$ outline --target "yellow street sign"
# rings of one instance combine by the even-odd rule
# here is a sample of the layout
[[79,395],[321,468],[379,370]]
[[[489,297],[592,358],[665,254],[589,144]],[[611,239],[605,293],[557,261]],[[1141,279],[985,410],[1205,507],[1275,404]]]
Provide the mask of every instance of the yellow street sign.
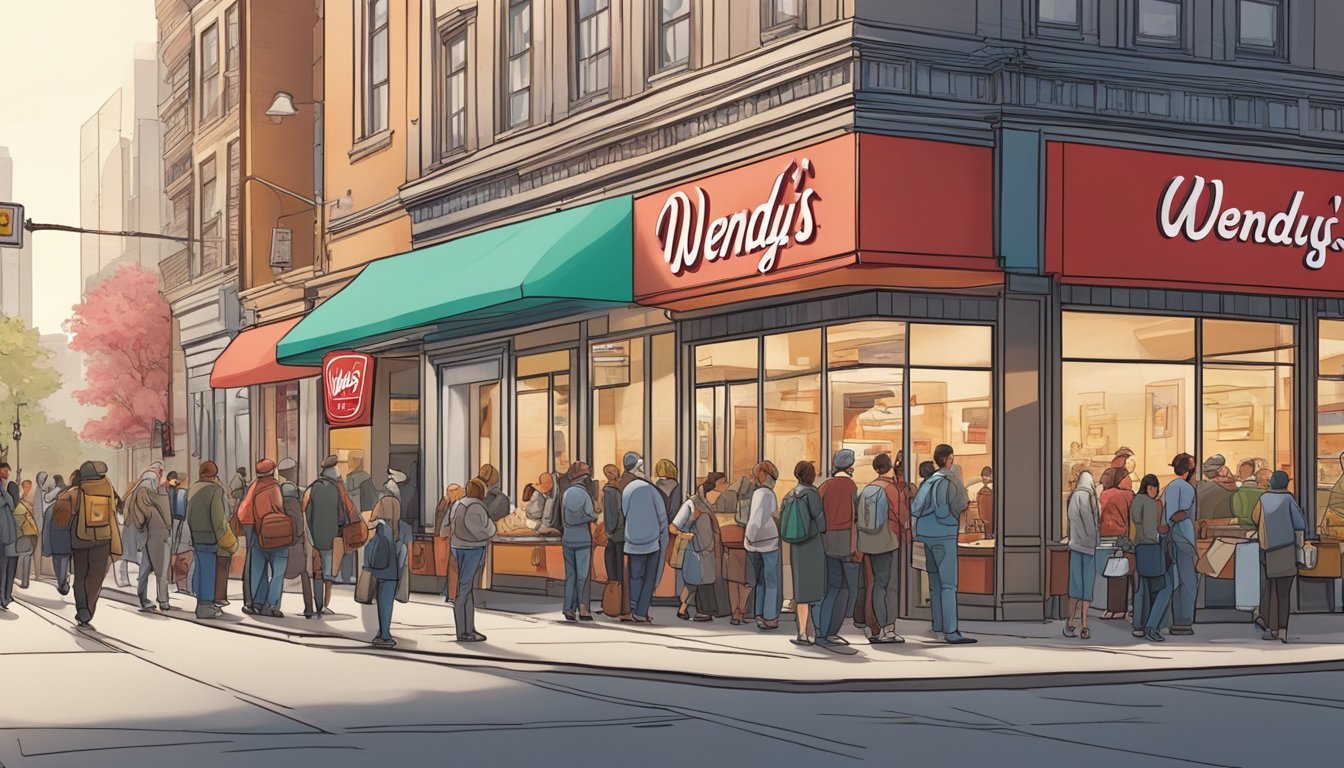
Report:
[[0,203],[0,247],[22,248],[24,231],[23,226],[23,206],[12,203]]

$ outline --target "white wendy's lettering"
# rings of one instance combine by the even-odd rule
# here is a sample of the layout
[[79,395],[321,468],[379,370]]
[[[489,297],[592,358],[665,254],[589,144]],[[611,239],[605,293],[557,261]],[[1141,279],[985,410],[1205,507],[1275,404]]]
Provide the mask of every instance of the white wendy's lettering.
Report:
[[[1196,175],[1179,203],[1177,198],[1186,181],[1185,176],[1176,176],[1169,181],[1163,193],[1158,213],[1159,226],[1164,237],[1172,239],[1182,236],[1192,242],[1200,242],[1213,233],[1220,240],[1303,248],[1310,246],[1304,257],[1304,266],[1317,271],[1325,265],[1327,251],[1344,251],[1344,237],[1336,237],[1335,228],[1340,224],[1341,195],[1332,196],[1328,202],[1333,215],[1312,215],[1300,213],[1306,193],[1296,190],[1285,209],[1272,212],[1225,205],[1225,185],[1221,179],[1206,179]],[[1200,204],[1208,188],[1207,204]]]
[[815,202],[820,199],[817,191],[807,186],[808,181],[816,175],[811,160],[805,158],[799,162],[791,162],[775,179],[768,197],[753,209],[745,209],[710,219],[711,202],[708,193],[698,185],[693,190],[694,198],[681,190],[669,195],[659,215],[656,232],[663,249],[665,260],[674,276],[697,270],[702,262],[710,263],[724,259],[761,253],[756,270],[765,275],[777,267],[780,250],[794,243],[803,244],[814,240],[818,227],[814,210]]

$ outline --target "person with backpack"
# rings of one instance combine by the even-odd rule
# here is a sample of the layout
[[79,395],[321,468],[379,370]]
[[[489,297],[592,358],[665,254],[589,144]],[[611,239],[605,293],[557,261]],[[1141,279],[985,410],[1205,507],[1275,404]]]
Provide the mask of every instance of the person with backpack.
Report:
[[663,560],[662,554],[668,545],[669,524],[665,500],[661,492],[643,476],[643,459],[637,453],[629,452],[623,456],[623,469],[631,478],[623,490],[621,506],[625,517],[625,536],[624,551],[629,560],[631,584],[631,617],[635,623],[651,623],[649,611],[654,591],[661,575]]
[[453,603],[455,625],[458,642],[482,642],[487,637],[475,630],[475,588],[478,581],[487,546],[496,533],[496,525],[490,518],[483,500],[487,491],[484,482],[477,478],[468,482],[465,497],[456,503],[450,515],[452,553],[457,564],[458,574],[457,591]]
[[627,564],[624,548],[625,519],[622,509],[622,495],[626,482],[619,468],[610,464],[603,467],[603,472],[606,482],[602,490],[601,501],[602,522],[607,541],[604,551],[604,564],[607,582],[603,595],[603,614],[627,622],[631,620]]
[[[727,486],[726,475],[720,472],[710,472],[694,495],[683,503],[670,523],[669,534],[686,542],[682,563],[669,562],[670,566],[681,571],[682,586],[677,617],[682,620],[711,621],[718,608],[713,587],[719,575],[721,531],[716,534],[713,507]],[[667,551],[669,558],[675,550],[675,546],[669,546]],[[695,608],[694,618],[689,613],[693,600]]]
[[102,587],[112,558],[122,555],[121,531],[115,518],[119,499],[111,483],[105,476],[106,467],[100,462],[85,461],[79,469],[79,484],[57,500],[56,525],[71,526],[75,587],[76,620],[79,627],[91,630]]
[[826,555],[826,579],[827,589],[817,626],[816,644],[821,645],[849,645],[839,634],[845,618],[852,615],[860,590],[860,580],[862,572],[862,555],[858,552],[856,520],[858,490],[852,476],[856,453],[849,449],[842,449],[834,454],[832,477],[825,481],[819,489],[826,521],[823,543]]
[[655,485],[664,496],[666,501],[666,509],[671,510],[679,510],[684,502],[684,494],[678,479],[679,474],[676,464],[668,459],[662,459],[657,462],[655,469],[656,480]]
[[920,486],[911,506],[916,538],[924,546],[929,588],[933,632],[942,635],[949,644],[974,644],[976,640],[966,637],[959,631],[957,612],[957,552],[961,515],[970,504],[951,445],[941,444],[934,449],[935,472]]
[[569,483],[561,498],[562,545],[565,570],[564,605],[562,613],[567,621],[593,621],[590,605],[591,592],[590,581],[593,540],[591,525],[597,521],[597,513],[594,506],[595,484],[591,477],[589,464],[574,461],[567,473]]
[[556,476],[549,472],[542,472],[536,481],[525,486],[523,490],[523,497],[526,526],[541,535],[553,535],[560,532],[554,524],[557,492],[556,491]]
[[153,611],[156,603],[149,600],[147,594],[149,577],[154,576],[158,609],[163,612],[170,610],[168,587],[171,547],[172,520],[166,488],[160,485],[162,471],[160,466],[152,466],[142,474],[139,482],[128,496],[126,506],[127,523],[137,532],[141,546],[141,558],[138,564],[137,595],[141,611]]
[[299,580],[304,602],[304,618],[311,619],[318,615],[318,607],[314,601],[313,580],[313,553],[312,544],[302,509],[302,494],[297,483],[297,462],[292,458],[286,457],[281,459],[277,466],[284,509],[295,533],[294,540],[289,548],[284,578]]
[[219,589],[216,583],[218,574],[218,561],[230,559],[238,544],[228,522],[227,493],[218,478],[218,469],[214,462],[205,461],[200,464],[197,481],[191,485],[188,492],[186,525],[189,530],[193,548],[195,568],[192,589],[196,597],[195,616],[199,619],[214,619],[222,616],[222,607],[216,600]]
[[[821,497],[815,485],[816,469],[812,463],[804,460],[795,465],[793,474],[798,483],[781,502],[780,537],[790,548],[791,572],[795,598],[795,613],[798,624],[797,635],[791,642],[796,645],[807,646],[815,644],[818,634],[816,623],[820,618],[820,607],[826,591],[826,559],[822,536],[825,531],[826,521]],[[846,646],[824,646],[837,653],[854,651]]]
[[71,534],[68,527],[63,528],[53,525],[56,499],[67,490],[60,474],[44,483],[39,473],[39,484],[44,502],[43,521],[41,532],[43,555],[51,558],[55,574],[58,593],[63,596],[67,595],[70,589]]
[[777,630],[782,604],[780,586],[781,576],[780,555],[779,502],[774,490],[779,476],[779,471],[775,464],[767,460],[760,463],[752,470],[757,488],[752,494],[749,517],[744,534],[744,545],[754,576],[754,611],[758,629],[765,631]]
[[303,504],[308,530],[320,562],[321,577],[315,584],[315,600],[319,615],[331,615],[330,604],[332,589],[338,577],[339,565],[334,556],[335,541],[341,538],[342,525],[357,518],[357,513],[337,468],[339,461],[337,455],[329,455],[321,462],[319,475],[309,487]]
[[280,484],[274,476],[277,466],[273,460],[264,457],[255,466],[256,476],[238,509],[239,521],[251,521],[250,553],[251,571],[250,576],[252,605],[244,605],[244,613],[282,618],[283,614],[280,610],[284,576],[287,566],[290,546],[294,543],[295,533],[285,509]]
[[374,600],[377,606],[378,632],[371,641],[372,646],[378,648],[394,648],[397,642],[390,636],[390,624],[397,593],[402,576],[401,569],[402,561],[401,548],[408,545],[403,539],[401,528],[399,489],[394,478],[387,483],[387,491],[374,504],[372,512],[374,527],[364,549],[363,568],[374,580]]
[[509,516],[512,511],[512,503],[508,496],[500,490],[500,471],[492,465],[486,464],[479,469],[478,477],[483,483],[487,490],[483,502],[492,521],[497,522]]
[[862,490],[859,501],[857,544],[860,552],[868,559],[873,574],[869,594],[872,620],[869,624],[869,643],[874,644],[888,644],[905,642],[895,631],[895,622],[899,601],[899,548],[908,531],[910,510],[910,494],[903,472],[903,452],[898,452],[895,463],[890,454],[884,452],[875,457],[871,464],[878,477]]

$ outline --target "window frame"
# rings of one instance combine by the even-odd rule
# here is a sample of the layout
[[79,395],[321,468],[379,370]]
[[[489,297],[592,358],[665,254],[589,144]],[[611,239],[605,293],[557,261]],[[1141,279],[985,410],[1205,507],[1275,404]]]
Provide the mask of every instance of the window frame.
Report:
[[[240,231],[235,235],[231,224],[233,207],[239,208],[239,226],[241,230],[241,145],[239,138],[233,138],[226,146],[226,183],[224,212],[224,261],[226,265],[235,264],[239,259],[241,248],[241,231]],[[236,152],[240,163],[235,173],[233,160]]]
[[[219,22],[213,22],[202,30],[200,37],[200,62],[199,79],[200,95],[199,110],[200,124],[204,125],[223,117],[222,63],[220,53]],[[206,60],[207,52],[213,52],[213,67],[207,67]],[[208,45],[206,41],[213,35],[214,39],[213,45]],[[213,107],[208,106],[212,92],[214,99]]]
[[[571,104],[580,105],[609,98],[611,93],[612,81],[613,40],[612,35],[612,0],[604,0],[608,4],[587,17],[581,17],[579,5],[583,0],[572,0],[569,4],[571,11],[570,37],[571,51],[569,58]],[[587,20],[606,15],[607,39],[606,47],[598,50],[585,57],[581,48],[582,26]],[[600,58],[605,54],[606,58],[607,79],[603,88],[585,92],[581,89],[580,73],[585,62]]]
[[1072,0],[1075,5],[1075,21],[1071,23],[1042,18],[1041,9],[1041,0],[1034,0],[1031,4],[1031,11],[1034,30],[1037,36],[1077,39],[1081,39],[1083,35],[1083,25],[1084,17],[1082,0]]
[[[198,200],[201,254],[198,274],[205,272],[207,249],[214,249],[215,257],[212,269],[217,269],[220,265],[220,251],[227,248],[227,236],[223,238],[224,242],[206,242],[206,228],[214,227],[214,238],[219,238],[220,219],[223,208],[219,205],[218,194],[218,159],[216,153],[211,153],[197,164],[197,177],[195,186]],[[212,209],[207,213],[206,205],[207,199],[212,200]],[[210,196],[206,196],[207,182],[209,184]],[[207,180],[206,168],[210,169],[210,175]]]
[[[1168,50],[1186,50],[1187,17],[1188,3],[1183,0],[1135,0],[1133,8],[1133,39],[1136,47],[1153,48]],[[1142,7],[1145,2],[1157,2],[1169,5],[1174,5],[1177,9],[1177,29],[1174,38],[1167,38],[1144,35],[1141,30],[1141,17]]]
[[[363,102],[362,137],[366,138],[381,134],[390,129],[390,58],[390,26],[391,4],[389,0],[365,0],[363,4],[364,16],[363,43]],[[385,40],[384,49],[387,59],[384,63],[384,80],[374,81],[374,57],[375,39],[381,33]],[[376,121],[376,107],[380,90],[387,98],[380,125]],[[385,10],[385,20],[381,26],[374,26],[375,10],[378,3],[383,3]]]
[[[669,21],[663,20],[661,0],[651,0],[651,11],[654,21],[651,27],[654,38],[649,48],[652,54],[651,71],[654,78],[692,69],[692,60],[696,42],[693,23],[696,7],[696,0],[686,0],[686,13]],[[665,29],[683,21],[687,24],[687,53],[685,59],[663,65],[664,55],[663,43]]]
[[796,9],[795,15],[781,20],[774,17],[774,0],[759,0],[760,31],[763,43],[771,41],[798,31],[803,28],[803,18],[806,11],[806,7],[802,0],[794,0]]
[[[1283,0],[1236,0],[1235,8],[1236,20],[1236,30],[1235,51],[1238,57],[1244,57],[1266,59],[1285,59],[1287,49],[1286,38],[1288,30],[1287,15],[1287,3]],[[1242,43],[1242,11],[1247,2],[1263,6],[1272,6],[1274,10],[1275,24],[1274,32],[1275,40],[1273,46],[1262,46]]]
[[[534,20],[535,7],[532,0],[503,0],[503,16],[500,28],[502,34],[501,55],[501,75],[500,79],[501,95],[499,102],[500,135],[525,129],[533,125],[535,112],[533,67],[535,63]],[[528,30],[527,45],[516,55],[510,48],[512,35],[511,24],[514,8],[523,5],[527,6]],[[510,78],[513,62],[527,56],[527,85],[515,92]],[[512,109],[512,97],[527,92],[527,114],[515,123]]]
[[[470,123],[470,97],[471,29],[469,23],[460,23],[440,28],[437,38],[437,69],[435,89],[436,109],[434,148],[436,157],[439,162],[467,152]],[[447,142],[453,117],[455,113],[451,112],[448,83],[450,78],[458,74],[462,77],[462,132],[460,144],[449,146]],[[453,43],[460,37],[464,50],[461,70],[451,70],[451,50]]]

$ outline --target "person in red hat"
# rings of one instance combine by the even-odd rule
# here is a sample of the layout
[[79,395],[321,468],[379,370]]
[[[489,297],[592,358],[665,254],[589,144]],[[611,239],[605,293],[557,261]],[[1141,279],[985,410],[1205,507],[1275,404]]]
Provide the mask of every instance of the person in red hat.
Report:
[[238,518],[247,533],[248,543],[248,563],[244,571],[251,586],[251,603],[244,605],[243,612],[250,614],[281,618],[280,603],[290,547],[294,541],[295,533],[292,522],[285,511],[280,484],[275,477],[276,462],[264,457],[255,465],[256,477],[238,508]]

